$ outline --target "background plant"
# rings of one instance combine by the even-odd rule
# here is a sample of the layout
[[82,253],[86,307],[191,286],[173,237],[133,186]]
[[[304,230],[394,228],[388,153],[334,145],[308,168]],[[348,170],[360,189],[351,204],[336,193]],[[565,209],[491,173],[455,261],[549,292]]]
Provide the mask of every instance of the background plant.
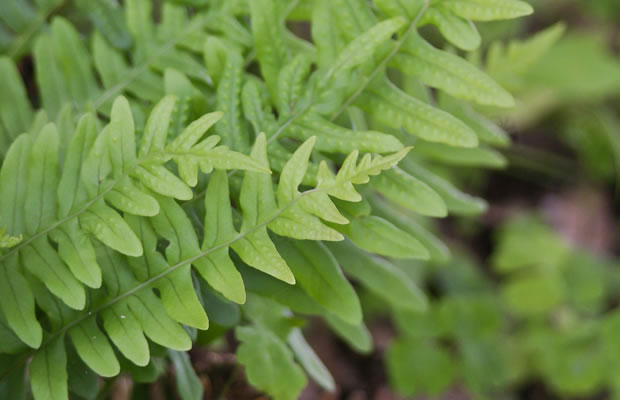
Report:
[[[534,22],[494,25],[483,37],[493,37],[484,56],[472,55],[496,79],[515,94],[518,106],[508,112],[494,115],[512,130],[513,145],[504,152],[511,166],[505,171],[488,174],[459,173],[458,178],[486,192],[493,207],[482,220],[446,226],[464,251],[460,261],[442,266],[419,266],[419,276],[434,288],[436,294],[426,315],[394,315],[399,337],[388,351],[388,363],[393,384],[401,393],[457,393],[475,398],[616,398],[615,331],[617,292],[617,217],[618,93],[619,63],[614,51],[617,38],[613,25],[618,21],[611,2],[584,3],[568,1],[532,2],[537,10]],[[525,40],[503,42],[498,39],[541,27],[550,26]],[[412,365],[433,365],[421,372]]]

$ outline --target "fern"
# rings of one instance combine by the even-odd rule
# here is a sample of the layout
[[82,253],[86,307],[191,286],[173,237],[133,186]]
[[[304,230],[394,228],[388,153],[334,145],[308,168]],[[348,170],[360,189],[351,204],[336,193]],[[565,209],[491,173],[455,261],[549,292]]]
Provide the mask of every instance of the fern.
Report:
[[[148,0],[96,1],[91,8],[79,0],[75,6],[92,21],[93,31],[80,32],[69,18],[54,17],[48,28],[31,34],[39,110],[31,103],[11,53],[0,56],[0,148],[4,157],[0,176],[0,246],[0,381],[19,384],[10,377],[28,366],[31,390],[36,399],[66,399],[72,389],[70,366],[81,362],[103,378],[126,371],[156,379],[155,357],[169,356],[179,373],[192,375],[182,352],[191,348],[196,330],[207,330],[212,323],[237,329],[240,361],[246,366],[250,382],[278,399],[295,399],[306,382],[304,371],[328,390],[334,381],[288,316],[292,313],[322,316],[334,331],[361,352],[371,347],[357,295],[347,275],[399,308],[420,312],[428,306],[423,292],[391,259],[444,261],[450,253],[419,218],[483,212],[486,203],[462,192],[435,171],[434,163],[499,168],[506,162],[493,147],[508,145],[508,135],[465,102],[509,108],[513,97],[480,69],[453,52],[432,47],[417,29],[433,23],[451,44],[473,51],[481,41],[471,21],[513,18],[532,12],[528,5],[518,0],[434,1],[357,0],[282,2],[267,0],[162,2],[160,23],[152,21],[153,5]],[[311,42],[300,38],[287,29],[287,20],[311,21]],[[195,377],[185,377],[182,392],[189,398],[201,396]],[[244,319],[222,322],[222,309]],[[435,100],[426,92],[426,86],[440,90]],[[284,370],[289,379],[273,381]],[[355,185],[368,184],[361,193]]]

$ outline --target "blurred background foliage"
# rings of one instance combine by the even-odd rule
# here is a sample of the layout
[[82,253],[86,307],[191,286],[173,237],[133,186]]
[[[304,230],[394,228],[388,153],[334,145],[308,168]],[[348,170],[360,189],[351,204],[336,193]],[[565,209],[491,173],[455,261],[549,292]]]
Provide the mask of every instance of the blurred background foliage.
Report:
[[467,55],[518,97],[518,106],[508,112],[484,111],[510,133],[513,145],[501,151],[509,163],[504,169],[459,170],[454,178],[489,201],[490,208],[482,218],[448,219],[439,228],[452,241],[451,246],[458,249],[449,263],[433,265],[417,265],[411,273],[426,285],[433,299],[430,312],[422,314],[382,308],[381,301],[366,295],[365,304],[379,321],[386,312],[391,314],[396,337],[386,348],[386,365],[394,391],[410,398],[472,399],[620,399],[620,269],[618,224],[620,213],[620,30],[620,3],[616,0],[531,0],[536,12],[532,18],[479,26],[486,41],[479,52]]

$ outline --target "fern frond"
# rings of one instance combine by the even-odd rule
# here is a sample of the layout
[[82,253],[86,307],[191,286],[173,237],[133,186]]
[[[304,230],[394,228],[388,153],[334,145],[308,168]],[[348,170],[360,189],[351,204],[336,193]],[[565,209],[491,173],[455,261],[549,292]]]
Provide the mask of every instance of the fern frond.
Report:
[[[244,32],[244,43],[248,45],[248,32],[234,22],[222,11],[214,10],[208,13],[201,13],[190,18],[184,8],[166,2],[161,8],[162,22],[156,26],[151,19],[151,2],[144,0],[129,1],[124,7],[124,16],[131,36],[119,35],[120,27],[113,24],[125,25],[119,14],[123,11],[108,0],[97,0],[89,10],[95,25],[109,27],[94,34],[91,41],[91,48],[87,49],[75,28],[65,19],[56,16],[51,24],[51,32],[38,34],[34,43],[37,79],[43,106],[50,117],[54,118],[64,103],[71,103],[82,112],[90,106],[94,109],[108,111],[113,99],[120,94],[129,94],[143,100],[156,101],[164,94],[161,74],[168,68],[173,68],[191,77],[211,85],[212,80],[201,63],[195,57],[203,52],[202,44],[211,32],[222,32],[225,38],[238,37],[239,32]],[[19,79],[3,75],[2,80],[19,86]],[[10,130],[9,135],[15,136],[26,130],[19,126],[20,130]],[[126,60],[126,52],[130,52],[130,64]],[[230,31],[229,26],[236,27]]]
[[[200,141],[206,131],[222,114],[209,114],[189,125],[177,138],[167,144],[168,129],[175,98],[168,96],[158,103],[147,122],[137,153],[136,149],[133,117],[127,99],[118,98],[112,107],[111,120],[98,135],[93,115],[87,114],[81,119],[72,138],[62,138],[53,124],[46,125],[37,135],[22,134],[10,148],[0,173],[0,185],[3,191],[0,200],[0,219],[8,232],[25,232],[25,239],[0,257],[2,271],[15,275],[12,279],[19,281],[22,268],[37,276],[53,294],[59,297],[71,308],[83,309],[86,299],[83,284],[96,288],[101,285],[101,274],[89,235],[97,238],[100,242],[121,253],[135,257],[143,254],[143,247],[138,237],[116,209],[128,214],[147,216],[157,216],[166,198],[190,199],[193,195],[190,185],[195,185],[196,169],[209,172],[214,169],[247,168],[264,173],[270,171],[242,154],[233,152],[222,146],[215,147],[218,139],[214,136]],[[26,289],[18,296],[5,296],[0,302],[8,323],[29,346],[37,347],[40,340],[30,291]],[[58,148],[61,140],[69,141],[67,154],[59,173]],[[177,162],[185,180],[179,178],[164,165],[168,161]],[[19,304],[25,305],[19,317],[11,317],[11,310]],[[18,253],[24,258],[20,266],[14,261]],[[49,239],[58,246],[58,252],[50,245]]]
[[[322,316],[337,334],[360,351],[369,351],[372,345],[350,277],[397,309],[424,310],[427,301],[414,282],[388,259],[446,260],[450,252],[417,217],[482,213],[485,202],[461,192],[433,168],[435,164],[499,167],[505,160],[491,147],[508,145],[507,134],[465,102],[507,107],[513,101],[509,93],[472,63],[451,52],[429,45],[419,28],[434,23],[447,41],[464,50],[474,50],[481,40],[472,22],[508,18],[530,13],[529,6],[517,0],[404,0],[227,1],[181,0],[160,2],[99,0],[74,4],[95,26],[94,32],[64,17],[54,17],[47,28],[32,33],[36,94],[26,90],[13,58],[0,57],[0,151],[4,158],[0,174],[0,241],[0,354],[9,353],[0,365],[0,381],[23,369],[30,358],[31,389],[36,398],[66,399],[69,394],[66,371],[76,366],[108,378],[125,371],[149,380],[157,379],[156,357],[168,355],[180,371],[191,372],[181,352],[189,349],[197,331],[213,325],[234,328],[240,341],[239,360],[245,365],[250,381],[277,399],[295,399],[306,380],[303,369],[326,389],[334,383],[293,322],[290,313]],[[290,20],[311,21],[311,42],[296,36],[287,27]],[[502,65],[494,64],[491,53],[487,64],[492,76],[504,83]],[[276,357],[282,367],[264,368],[265,357]],[[288,381],[272,379],[284,367]],[[437,96],[427,94],[427,86],[438,89]],[[362,193],[356,185],[371,183]],[[30,98],[43,107],[35,111]],[[205,134],[211,127],[218,136]],[[262,344],[269,352],[255,350]]]
[[[228,186],[227,175],[221,171],[212,175],[206,197],[206,221],[203,247],[199,248],[195,231],[183,209],[171,198],[151,193],[161,208],[156,216],[125,215],[127,225],[138,238],[146,256],[139,258],[127,257],[105,242],[94,245],[107,293],[94,311],[83,312],[49,333],[49,337],[34,354],[35,359],[47,357],[61,337],[68,333],[84,362],[97,373],[107,376],[117,371],[116,362],[104,353],[93,354],[88,346],[107,347],[107,341],[96,344],[84,342],[82,334],[106,337],[93,322],[94,315],[101,314],[107,334],[127,358],[143,365],[149,360],[145,355],[144,336],[166,347],[179,350],[187,349],[191,341],[178,322],[206,330],[207,319],[192,287],[190,269],[193,264],[200,274],[218,291],[235,301],[242,302],[246,299],[238,294],[244,290],[230,286],[230,277],[235,268],[231,263],[227,268],[228,246],[248,265],[288,283],[294,282],[289,263],[298,271],[303,286],[322,303],[321,293],[312,291],[316,282],[302,271],[332,259],[331,281],[348,287],[327,249],[322,247],[320,252],[288,248],[282,240],[276,248],[266,229],[291,238],[315,238],[318,232],[333,240],[343,239],[317,217],[329,216],[324,210],[305,209],[303,199],[324,197],[320,201],[335,213],[336,209],[327,195],[360,199],[352,184],[368,183],[369,177],[393,166],[407,154],[408,148],[389,156],[372,158],[368,155],[357,162],[357,154],[349,155],[338,174],[329,173],[325,164],[319,169],[318,186],[300,193],[297,189],[306,171],[308,158],[314,143],[312,138],[297,150],[283,169],[277,189],[274,189],[270,176],[259,169],[247,171],[241,189],[240,200],[243,219],[239,234],[235,231],[232,215],[224,186]],[[334,289],[335,299],[323,304],[353,323],[362,318],[359,309],[351,315],[351,308],[358,309],[357,298],[352,289]],[[162,158],[157,138],[168,129],[159,129],[151,134],[145,132],[143,158],[155,154]],[[260,134],[251,155],[258,164],[267,169],[266,137]],[[158,235],[168,241],[164,256],[154,251]],[[119,121],[118,111],[126,101],[118,99],[111,124]],[[130,340],[119,335],[120,328],[135,331]],[[306,225],[289,225],[290,219],[305,221]],[[69,313],[76,313],[60,302],[57,306]],[[43,391],[42,382],[35,382],[36,389]],[[154,295],[152,288],[158,288],[161,298]],[[49,394],[61,389],[48,386]],[[164,98],[158,107],[164,108],[168,100]],[[10,325],[14,329],[10,316],[5,314]],[[339,214],[339,223],[347,221]],[[306,255],[297,258],[298,251]],[[214,264],[219,271],[213,271]],[[24,333],[16,332],[22,338]]]

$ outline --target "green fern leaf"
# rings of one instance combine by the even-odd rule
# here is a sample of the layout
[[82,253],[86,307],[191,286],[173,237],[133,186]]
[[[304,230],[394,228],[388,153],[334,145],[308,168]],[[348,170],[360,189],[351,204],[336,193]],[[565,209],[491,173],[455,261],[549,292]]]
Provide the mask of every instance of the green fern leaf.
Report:
[[23,263],[25,268],[44,283],[49,290],[55,295],[62,299],[65,304],[74,309],[83,309],[86,302],[86,297],[84,289],[77,279],[76,279],[44,237],[41,237],[33,242],[23,250]]
[[413,0],[375,0],[374,2],[379,9],[385,14],[390,17],[399,16],[405,16],[410,19],[414,19],[418,15],[425,3]]
[[103,332],[98,327],[95,319],[89,319],[73,328],[68,332],[79,356],[89,367],[99,375],[105,377],[112,377],[117,375],[120,371],[120,366],[112,348]]
[[321,151],[342,153],[347,154],[355,150],[366,152],[386,153],[400,150],[403,146],[398,139],[390,135],[374,131],[352,131],[330,122],[315,114],[305,114],[294,120],[296,121],[283,131],[282,135],[305,141],[316,135],[316,149]]
[[511,41],[506,48],[497,42],[491,44],[486,62],[486,69],[491,76],[501,82],[511,83],[514,87],[515,81],[519,81],[521,76],[527,72],[562,36],[566,29],[566,24],[559,22],[544,29],[523,41]]
[[355,350],[362,354],[367,354],[371,352],[373,348],[373,341],[370,333],[368,329],[364,324],[354,325],[348,324],[336,317],[329,315],[325,318],[328,325],[333,332],[341,338]]
[[372,213],[387,220],[402,230],[406,231],[413,236],[428,250],[431,260],[438,263],[445,263],[451,258],[450,249],[442,241],[429,231],[428,227],[422,224],[420,220],[416,216],[411,213],[407,213],[404,209],[395,208],[391,202],[375,198],[371,199]]
[[337,27],[341,30],[343,35],[350,41],[362,34],[372,27],[376,22],[376,18],[371,11],[370,4],[362,0],[335,0],[329,2],[331,10],[338,19]]
[[483,199],[477,198],[462,192],[445,179],[433,173],[418,163],[410,162],[407,160],[400,166],[413,176],[423,181],[437,193],[442,197],[450,213],[461,215],[476,215],[484,212],[487,208],[487,204]]
[[312,38],[317,47],[317,64],[321,67],[325,67],[333,64],[342,49],[345,45],[345,40],[338,28],[337,17],[331,12],[329,0],[318,0],[313,10],[311,23],[312,31]]
[[139,366],[146,366],[149,362],[150,356],[148,343],[145,337],[139,322],[130,310],[125,302],[121,302],[116,304],[102,312],[103,325],[106,333],[114,344],[124,356],[132,362]]
[[428,141],[444,143],[454,146],[469,147],[475,147],[478,143],[476,134],[466,125],[452,116],[404,93],[386,79],[370,86],[359,98],[357,104],[363,109],[368,112],[378,121],[397,129],[405,128],[408,133],[418,136]]
[[268,0],[257,0],[249,2],[252,21],[252,29],[257,56],[259,61],[262,74],[265,78],[265,81],[273,97],[277,99],[277,80],[280,71],[289,60],[290,56],[290,52],[283,40],[283,35],[284,27],[281,22],[279,13],[276,10],[276,4]]
[[299,111],[305,104],[298,104],[301,100],[304,81],[308,76],[311,67],[311,63],[309,59],[303,55],[299,55],[292,59],[291,62],[284,66],[278,78],[278,91],[277,106],[281,119],[287,119],[293,114]]
[[174,350],[185,351],[191,349],[191,339],[182,327],[175,322],[166,312],[164,308],[152,291],[142,291],[127,299],[128,305],[135,317],[139,322],[147,337],[161,345]]
[[228,54],[228,48],[234,48],[240,52],[242,51],[236,48],[234,44],[223,38],[212,35],[208,35],[202,47],[202,52],[205,64],[212,78],[216,83],[220,81],[225,65]]
[[481,21],[486,21],[506,19],[510,19],[528,15],[533,12],[533,8],[528,4],[522,1],[516,0],[469,0],[465,1],[461,0],[442,0],[442,4],[456,14],[464,18]]
[[428,302],[422,290],[400,269],[386,260],[374,257],[362,251],[350,242],[346,241],[341,243],[327,245],[342,267],[349,275],[357,280],[375,294],[397,308],[423,312],[428,306]]
[[[200,168],[209,172],[215,167],[222,168],[233,166],[265,171],[265,167],[247,157],[215,145],[217,136],[198,142],[208,127],[214,123],[219,115],[208,115],[186,129],[170,144],[166,144],[169,124],[174,98],[168,97],[161,102],[147,122],[140,155],[136,156],[133,119],[128,102],[122,98],[113,103],[110,122],[97,137],[95,120],[90,116],[82,117],[68,146],[63,169],[58,178],[58,133],[50,123],[39,132],[30,149],[29,134],[17,140],[10,149],[0,174],[1,185],[15,189],[2,194],[2,223],[11,231],[27,232],[26,240],[11,249],[12,253],[2,256],[2,269],[10,268],[9,259],[17,252],[23,253],[24,267],[44,282],[48,289],[72,308],[81,309],[85,303],[85,293],[81,283],[98,288],[102,283],[99,261],[87,235],[92,235],[108,247],[134,257],[144,254],[142,244],[123,216],[106,204],[106,200],[128,214],[163,216],[159,204],[174,204],[164,197],[158,197],[142,187],[140,183],[154,186],[173,196],[187,198],[193,196],[188,186],[176,186],[177,192],[162,189],[162,182],[154,182],[144,178],[141,170],[169,178],[169,182],[183,182],[161,164],[171,159],[180,163],[193,159],[205,159]],[[159,289],[163,294],[164,306],[182,322],[206,329],[206,317],[195,295],[188,267],[172,275]],[[32,296],[28,290],[23,290],[22,299],[7,298],[5,315],[8,323],[26,343],[36,346],[40,339],[24,332],[26,325],[35,334],[29,314]],[[9,281],[22,288],[21,277],[16,275]],[[58,246],[58,252],[48,243],[47,234]],[[199,252],[197,241],[193,253],[178,256],[196,256]],[[176,285],[183,288],[181,298],[175,294]],[[30,162],[31,168],[19,169],[20,163]],[[18,204],[35,211],[26,215]],[[187,189],[191,195],[178,195]],[[26,172],[29,178],[19,181]],[[184,237],[178,242],[188,244]],[[26,187],[16,182],[28,182]],[[187,221],[185,228],[193,229]],[[123,285],[116,283],[117,290]]]
[[507,160],[502,154],[489,147],[483,146],[470,149],[456,148],[436,143],[418,141],[416,144],[417,153],[422,157],[431,160],[441,162],[448,165],[457,165],[474,167],[493,168],[504,168],[507,164]]
[[253,327],[238,327],[236,331],[236,336],[242,343],[237,352],[238,359],[245,367],[251,384],[271,394],[275,400],[292,400],[296,399],[306,383],[305,375],[299,366],[293,361],[293,357],[290,351],[282,341],[274,334],[266,330]]
[[194,371],[189,357],[186,353],[173,351],[168,350],[169,357],[174,365],[177,385],[178,390],[182,400],[199,400],[203,398],[203,390],[201,382]]
[[[507,134],[456,97],[487,105],[509,106],[511,96],[470,62],[429,45],[415,30],[432,23],[448,41],[463,50],[474,50],[482,40],[471,21],[510,18],[530,12],[529,6],[517,0],[393,0],[231,1],[179,0],[154,3],[147,0],[95,0],[91,8],[79,0],[62,8],[73,22],[53,16],[60,0],[8,1],[0,10],[0,50],[11,50],[0,62],[0,151],[4,159],[0,174],[0,267],[0,353],[16,353],[2,358],[1,379],[21,380],[29,359],[32,392],[37,399],[64,399],[96,389],[96,375],[110,377],[126,371],[138,382],[154,382],[162,372],[166,355],[175,365],[180,396],[197,399],[202,390],[183,352],[190,348],[198,329],[217,328],[201,338],[216,339],[221,330],[237,327],[239,361],[245,366],[249,381],[277,400],[296,399],[306,383],[304,371],[326,390],[334,389],[333,378],[305,340],[292,313],[322,317],[333,331],[359,351],[370,352],[372,344],[355,290],[343,272],[391,306],[413,312],[426,309],[426,299],[410,277],[385,258],[445,260],[450,253],[416,214],[437,217],[481,212],[487,204],[458,190],[424,163],[434,160],[446,165],[499,166],[504,159],[489,147],[508,144]],[[503,49],[494,45],[486,59],[492,76],[514,85],[514,71],[502,67]],[[32,82],[22,83],[15,62],[32,45],[36,93],[31,94]],[[310,21],[312,43],[288,30],[291,21]],[[436,106],[425,85],[440,89]],[[27,96],[40,100],[42,109],[35,111]],[[415,143],[419,150],[409,157],[407,143]],[[255,325],[239,328],[242,316]],[[371,183],[365,192],[356,186]],[[207,133],[214,125],[218,136]]]
[[391,19],[380,22],[350,42],[341,52],[327,73],[327,77],[338,76],[339,73],[355,67],[361,65],[374,55],[378,48],[394,35],[397,31],[405,25],[406,19],[402,17],[396,17]]
[[108,42],[117,48],[124,49],[128,48],[131,44],[131,37],[128,32],[124,20],[123,13],[116,0],[100,0],[90,1],[80,0],[75,3],[80,9],[86,13],[98,31],[102,33]]
[[406,73],[414,75],[427,85],[444,90],[454,96],[486,105],[492,105],[502,107],[514,107],[514,100],[510,94],[489,77],[474,66],[455,55],[434,48],[418,35],[414,34],[409,36],[403,51],[394,57],[394,65]]
[[[132,70],[123,57],[123,54],[110,46],[100,34],[94,34],[92,40],[92,45],[93,61],[97,72],[101,79],[103,86],[108,90],[98,97],[95,106],[100,106],[113,97],[115,93],[119,93],[119,87],[140,99],[155,101],[159,100],[163,96],[163,91],[160,85],[158,76],[152,71],[147,69],[136,74],[137,69]],[[129,77],[134,79],[126,79]]]
[[335,391],[335,384],[334,379],[329,371],[305,339],[300,329],[294,329],[287,339],[287,341],[296,358],[312,379],[324,389],[330,392]]
[[230,15],[223,14],[217,17],[214,22],[210,27],[212,29],[223,34],[224,37],[228,39],[233,40],[245,48],[250,48],[253,43],[253,37],[246,27],[235,18]]
[[58,132],[53,124],[48,124],[42,130],[32,145],[30,152],[25,203],[25,207],[30,211],[25,216],[25,220],[26,232],[30,235],[36,232],[42,227],[47,226],[54,221],[56,206],[56,195],[55,190],[58,184],[58,151],[59,143]]
[[10,233],[18,233],[25,232],[24,212],[21,207],[25,202],[27,187],[27,175],[28,171],[27,167],[29,158],[29,149],[31,145],[31,139],[26,135],[21,135],[13,144],[8,151],[3,163],[3,167],[0,173],[0,186],[3,190],[0,197],[0,217],[2,221],[0,225],[6,227],[6,231]]
[[241,304],[245,303],[246,295],[242,278],[232,261],[229,254],[229,244],[237,234],[233,225],[233,220],[229,194],[227,173],[221,171],[217,171],[211,176],[205,197],[205,229],[202,247],[203,252],[209,249],[215,249],[211,253],[194,261],[194,265],[205,280],[215,289],[234,302]]
[[67,379],[67,360],[64,343],[64,337],[62,336],[55,339],[42,350],[35,355],[32,360],[29,367],[31,388],[33,394],[36,399],[65,400],[69,398]]
[[429,259],[429,253],[416,238],[401,230],[394,225],[381,218],[373,216],[360,217],[353,218],[348,225],[336,226],[335,228],[344,234],[349,238],[357,245],[365,250],[373,253],[395,258],[412,259]]
[[0,306],[9,326],[22,341],[30,347],[35,348],[40,346],[42,339],[42,330],[35,315],[35,304],[34,297],[28,283],[22,274],[19,268],[18,259],[16,253],[3,261],[2,269],[0,267],[0,289],[4,295],[0,297]]
[[24,85],[22,84],[20,76],[14,63],[8,57],[0,57],[0,76],[3,76],[3,89],[0,95],[0,120],[6,129],[10,139],[15,139],[17,135],[27,131],[34,117],[34,113],[28,99]]
[[438,99],[439,104],[442,109],[450,113],[468,125],[474,130],[478,137],[480,142],[487,143],[499,147],[505,147],[510,144],[510,138],[507,132],[487,118],[477,112],[471,107],[463,102],[453,98],[445,93],[440,92]]
[[370,154],[366,154],[358,164],[357,161],[359,154],[356,150],[346,158],[336,176],[330,171],[325,162],[320,163],[318,178],[318,186],[331,196],[345,201],[358,202],[362,200],[361,195],[355,191],[353,184],[363,184],[369,182],[371,176],[377,175],[383,171],[391,168],[404,158],[411,149],[411,147],[407,147],[397,152],[387,156],[382,156],[378,155],[373,158]]
[[[174,265],[182,260],[196,257],[200,252],[197,237],[189,219],[179,205],[173,199],[157,198],[163,210],[152,219],[153,226],[159,235],[166,239],[169,243],[165,251],[167,262],[151,263],[147,255],[147,262],[153,266],[159,265],[159,270],[150,271],[154,276],[166,270],[168,265]],[[194,289],[190,271],[191,266],[188,264],[171,273],[158,285],[161,295],[162,303],[169,315],[179,322],[189,326],[204,330],[208,328],[208,319]],[[157,236],[146,227],[141,231],[146,235],[150,235],[149,241],[154,259],[156,255],[155,248],[157,244]]]
[[135,257],[143,255],[143,250],[138,238],[119,214],[101,200],[94,204],[80,216],[80,223],[86,231],[92,234],[103,243],[121,253]]
[[58,217],[62,218],[66,217],[87,199],[87,195],[86,188],[81,184],[81,168],[89,154],[95,140],[97,134],[96,121],[93,115],[89,113],[84,115],[79,121],[74,134],[70,142],[67,150],[57,191],[58,201]]
[[78,32],[64,19],[58,17],[53,20],[51,35],[42,35],[36,41],[34,47],[35,63],[39,66],[36,70],[36,76],[45,110],[52,116],[56,116],[65,102],[75,101],[83,104],[96,95],[97,89],[96,83],[90,71],[88,63],[88,53],[80,40]]
[[320,243],[308,242],[299,242],[288,240],[278,240],[277,245],[278,250],[287,261],[298,282],[306,292],[327,310],[333,313],[343,320],[353,325],[361,323],[362,317],[361,308],[356,294],[349,282],[345,278],[336,260],[327,247]]
[[372,180],[372,185],[383,195],[395,203],[424,215],[438,217],[443,217],[447,215],[447,210],[444,202],[440,196],[431,189],[428,185],[407,173],[398,167],[394,168],[379,175]]
[[240,53],[228,52],[224,66],[223,73],[218,86],[216,97],[216,107],[224,113],[223,118],[216,124],[216,131],[223,139],[224,144],[243,151],[249,149],[249,140],[247,129],[241,119],[241,102],[240,97],[243,81],[243,59]]
[[164,149],[170,120],[176,99],[172,96],[166,96],[154,107],[150,117],[146,124],[138,153],[138,157],[143,157],[152,152],[161,151]]
[[440,5],[429,9],[424,13],[423,22],[427,22],[436,26],[444,37],[452,44],[463,50],[472,51],[478,48],[481,43],[481,38],[474,24],[469,20],[465,20],[456,16],[444,7]]
[[[295,279],[288,266],[278,253],[273,243],[269,237],[265,225],[260,225],[262,221],[268,221],[277,209],[275,202],[271,178],[267,175],[254,172],[246,172],[241,189],[240,200],[243,216],[243,221],[241,232],[254,228],[251,232],[232,244],[233,250],[249,265],[286,282],[291,284],[295,283]],[[260,134],[257,139],[251,154],[252,157],[266,167],[268,166],[265,134]]]
[[267,299],[270,299],[291,309],[292,311],[309,315],[321,315],[324,311],[322,307],[297,285],[291,285],[249,267],[240,264],[238,266],[246,284],[249,293],[255,294]]
[[[290,204],[301,196],[297,189],[306,173],[309,158],[315,141],[314,136],[301,145],[284,166],[281,173],[277,191],[277,197],[279,206],[282,211],[279,216],[269,223],[269,228],[276,233],[298,239],[319,240],[343,240],[342,236],[337,232],[321,223],[317,216],[327,216],[322,210],[308,208],[307,205],[316,198],[320,199],[325,206],[327,211],[332,210],[331,214],[328,218],[335,218],[341,223],[345,223],[344,218],[338,214],[336,209],[325,195],[316,194],[310,194],[307,201]],[[309,211],[319,211],[313,216]]]
[[202,98],[199,90],[195,87],[187,76],[173,68],[166,68],[164,71],[164,86],[166,94],[176,96],[178,100],[177,105],[173,111],[171,122],[168,133],[168,138],[176,138],[189,123],[192,118],[194,111],[201,107]]
[[265,132],[269,136],[277,131],[277,124],[271,108],[268,90],[264,84],[260,81],[252,79],[248,79],[243,87],[241,96],[244,116],[254,127],[254,131],[257,135],[261,132]]

